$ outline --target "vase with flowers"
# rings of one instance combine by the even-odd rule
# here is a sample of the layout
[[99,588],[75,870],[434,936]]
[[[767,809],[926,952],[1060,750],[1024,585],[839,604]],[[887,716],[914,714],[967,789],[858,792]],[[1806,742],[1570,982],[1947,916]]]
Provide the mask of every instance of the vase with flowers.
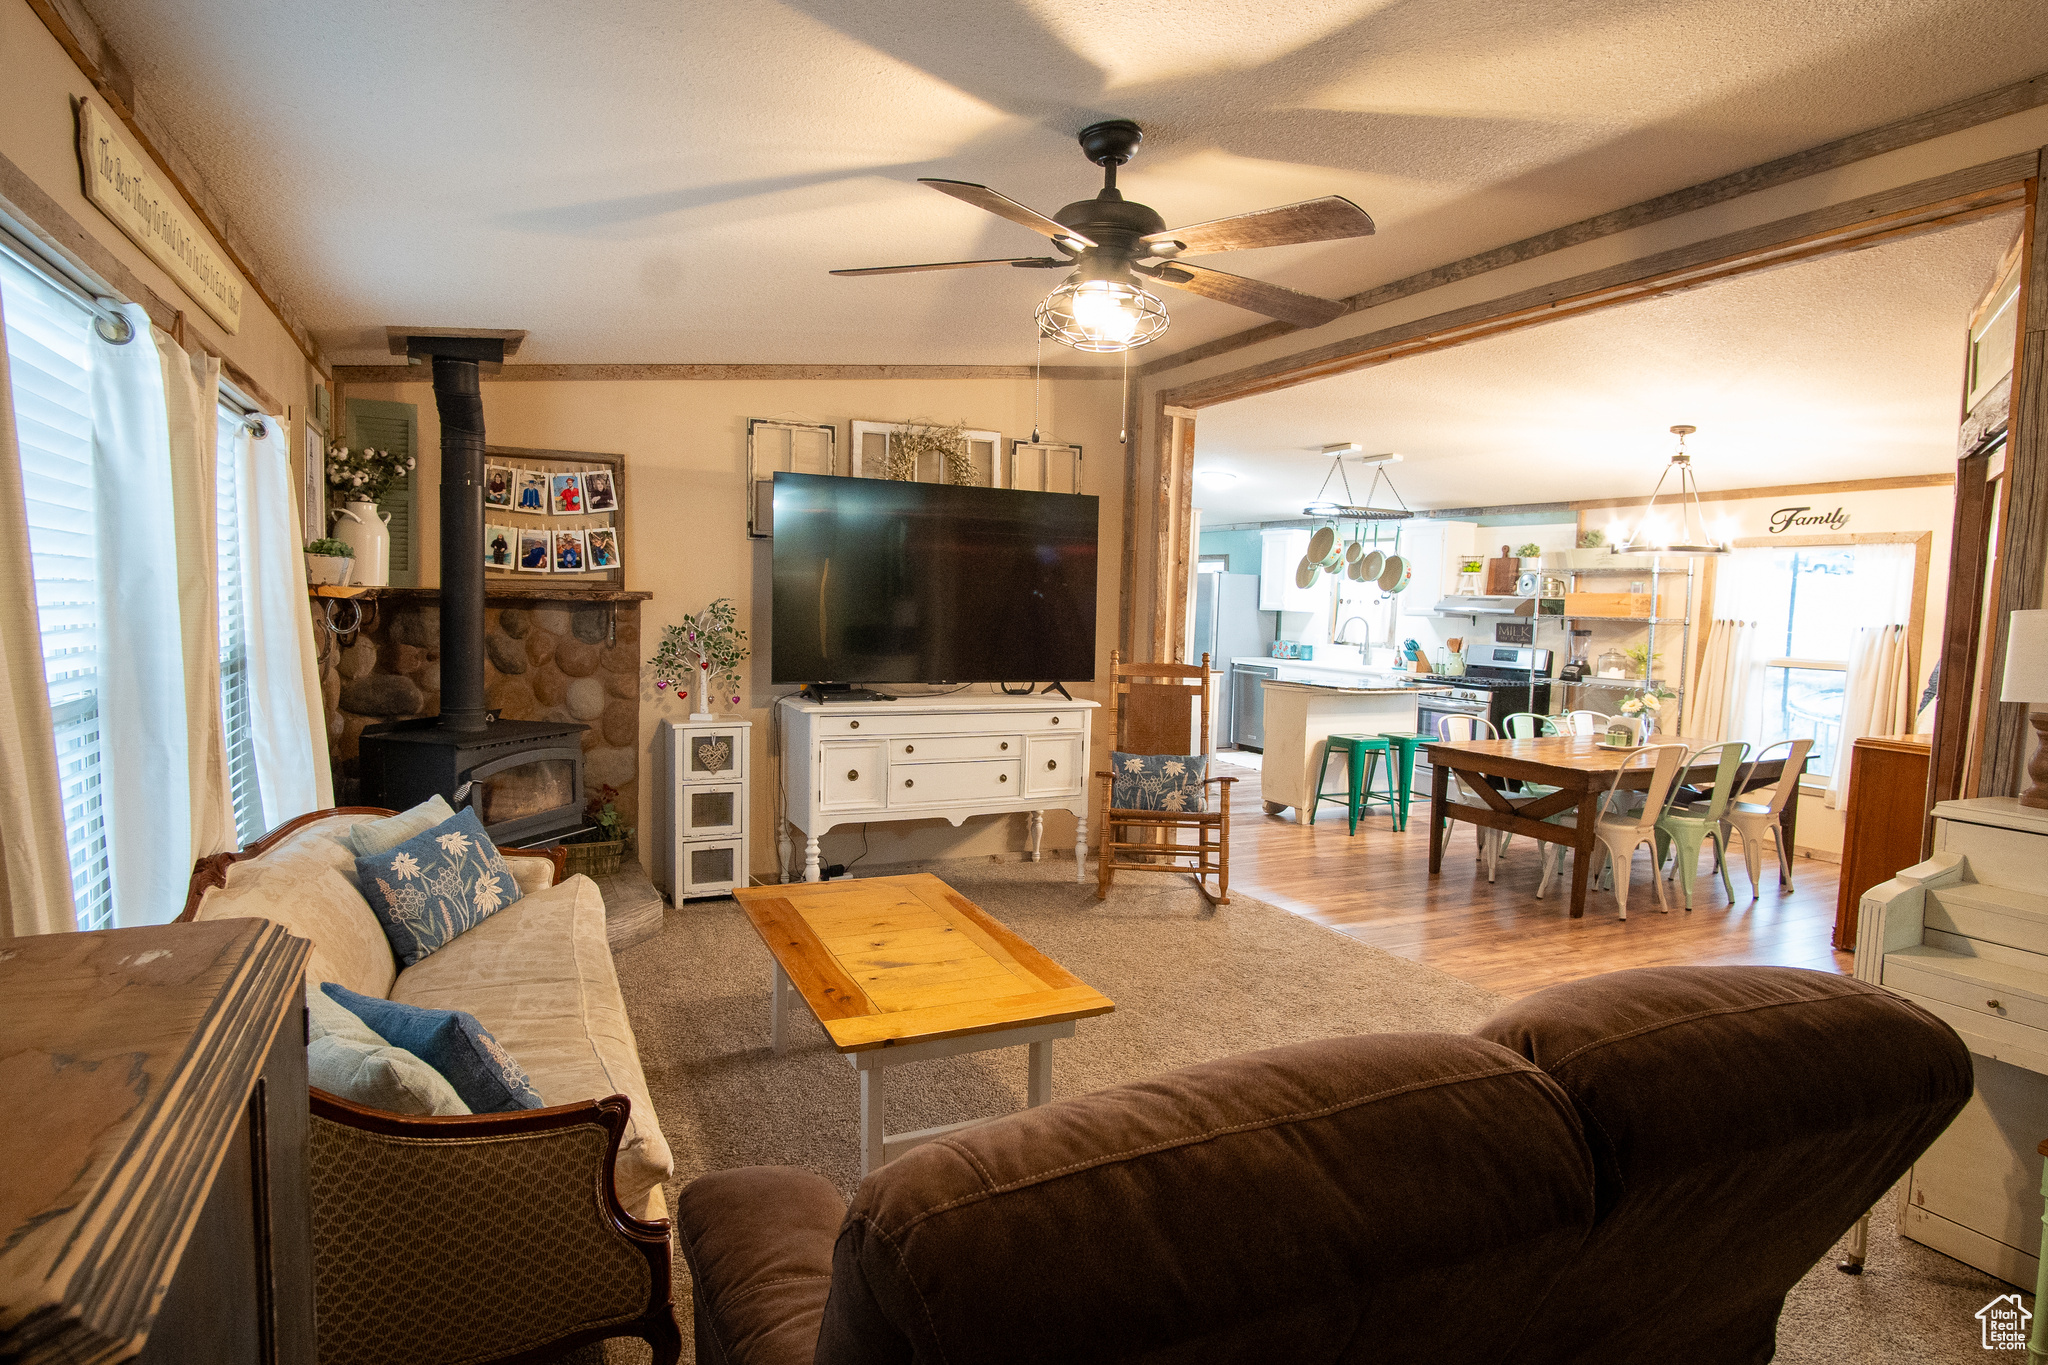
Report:
[[343,504],[329,512],[336,519],[335,536],[353,549],[355,583],[365,586],[386,586],[389,581],[389,514],[378,511],[378,501],[415,467],[415,458],[369,448],[356,449],[331,445],[325,456],[326,481],[331,497]]
[[698,688],[700,710],[692,709],[692,721],[715,720],[712,704],[721,698],[736,706],[740,702],[739,667],[749,656],[746,632],[737,625],[737,611],[730,599],[721,598],[682,623],[664,626],[662,639],[649,664],[657,691],[688,700],[691,686]]
[[1620,717],[1633,724],[1633,743],[1645,744],[1654,732],[1663,701],[1673,698],[1675,693],[1652,682],[1624,696],[1619,707]]

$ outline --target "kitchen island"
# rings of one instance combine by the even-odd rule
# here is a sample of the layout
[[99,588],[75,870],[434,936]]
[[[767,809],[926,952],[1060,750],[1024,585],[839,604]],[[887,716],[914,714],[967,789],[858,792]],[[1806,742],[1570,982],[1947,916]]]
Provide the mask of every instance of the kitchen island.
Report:
[[[1416,698],[1448,689],[1437,686],[1349,684],[1275,680],[1264,683],[1265,746],[1261,771],[1264,808],[1270,815],[1292,806],[1304,822],[1309,818],[1318,772],[1322,767],[1327,738],[1334,734],[1378,735],[1384,732],[1412,732],[1416,724]],[[1342,761],[1329,765],[1322,790],[1340,794],[1348,792],[1348,770]]]

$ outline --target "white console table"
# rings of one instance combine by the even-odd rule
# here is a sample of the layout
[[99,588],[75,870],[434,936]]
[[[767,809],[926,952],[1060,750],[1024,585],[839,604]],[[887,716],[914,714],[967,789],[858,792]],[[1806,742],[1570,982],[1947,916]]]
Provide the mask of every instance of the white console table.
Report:
[[1953,1026],[1973,1055],[1976,1093],[1948,1130],[1918,1159],[1901,1188],[1901,1233],[2017,1286],[2035,1286],[2043,1233],[2042,1167],[2037,1145],[2048,1136],[2048,894],[2048,811],[2022,807],[2014,798],[1978,798],[1936,804],[1934,854],[1863,894],[1854,969],[1857,977],[1887,987]]
[[1029,814],[1031,857],[1039,856],[1044,810],[1068,810],[1076,816],[1076,879],[1084,879],[1087,825],[1089,740],[1095,702],[1044,696],[1015,697],[981,694],[910,698],[889,702],[814,703],[791,696],[780,701],[786,824],[777,834],[782,869],[789,869],[793,849],[789,826],[805,835],[804,881],[821,880],[819,838],[839,825],[942,818],[957,826],[973,815]]

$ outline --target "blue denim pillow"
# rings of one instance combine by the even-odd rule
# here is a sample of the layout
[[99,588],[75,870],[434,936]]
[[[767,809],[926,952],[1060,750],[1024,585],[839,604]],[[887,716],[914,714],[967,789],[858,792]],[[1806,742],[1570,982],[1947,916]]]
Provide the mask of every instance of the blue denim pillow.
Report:
[[1110,805],[1113,809],[1200,812],[1205,809],[1204,792],[1207,759],[1206,755],[1144,755],[1113,752]]
[[401,966],[409,967],[520,897],[522,892],[473,811],[468,809],[393,848],[355,860],[359,887],[379,921]]
[[524,1070],[480,1023],[468,1012],[427,1009],[354,992],[329,981],[320,987],[328,997],[354,1014],[391,1046],[409,1052],[439,1072],[473,1113],[496,1113],[539,1108],[545,1105]]

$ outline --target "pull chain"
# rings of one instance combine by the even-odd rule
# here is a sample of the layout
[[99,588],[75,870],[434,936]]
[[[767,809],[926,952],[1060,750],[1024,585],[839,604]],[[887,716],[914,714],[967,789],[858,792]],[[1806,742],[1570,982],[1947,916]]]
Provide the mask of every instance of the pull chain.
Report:
[[1119,444],[1128,444],[1129,392],[1129,361],[1130,351],[1127,347],[1122,353],[1123,368],[1122,383],[1122,400],[1120,408],[1120,425]]
[[1040,391],[1042,384],[1042,348],[1044,336],[1042,327],[1037,332],[1037,348],[1034,366],[1034,422],[1032,430],[1031,443],[1036,446],[1041,441],[1039,416]]

